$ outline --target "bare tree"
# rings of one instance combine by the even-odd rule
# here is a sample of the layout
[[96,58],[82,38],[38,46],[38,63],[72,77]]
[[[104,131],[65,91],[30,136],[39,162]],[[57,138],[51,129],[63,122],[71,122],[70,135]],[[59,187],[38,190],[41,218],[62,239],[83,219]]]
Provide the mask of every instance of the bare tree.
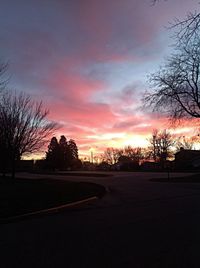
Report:
[[12,177],[16,176],[15,175],[15,162],[20,159],[22,155],[32,153],[41,150],[49,137],[57,127],[56,123],[51,122],[47,119],[48,111],[43,108],[42,102],[35,102],[31,100],[30,96],[23,93],[18,94],[14,92],[6,90],[7,91],[3,91],[0,97],[0,157],[4,166],[2,168],[5,173],[7,164],[12,168]]
[[193,39],[199,37],[200,29],[200,13],[196,11],[192,12],[189,12],[185,18],[183,19],[181,19],[175,18],[172,23],[171,22],[169,28],[171,29],[175,29],[175,36],[180,43],[183,41],[183,42],[187,41],[189,43],[193,42]]
[[[185,17],[186,18],[181,19],[179,18],[175,18],[170,24],[167,28],[176,30],[175,31],[175,35],[174,35],[179,43],[184,42],[187,40],[187,42],[193,42],[193,39],[199,36],[200,30],[200,12],[196,11],[189,11]],[[151,2],[153,6],[154,5],[159,2],[161,1],[159,0],[152,0]],[[166,1],[168,0],[164,0],[162,1]]]
[[194,149],[195,145],[196,137],[194,136],[195,137],[190,137],[190,138],[183,136],[179,136],[181,137],[178,137],[175,144],[176,150],[177,152],[181,150],[181,149],[190,150]]
[[143,159],[144,161],[145,156],[144,155],[144,149],[140,147],[135,148],[130,146],[126,146],[128,147],[125,147],[123,151],[125,152],[123,154],[128,157],[134,162],[139,164]]
[[154,131],[153,129],[152,135],[149,140],[150,145],[149,148],[149,157],[152,158],[153,158],[154,162],[162,162],[166,161],[167,157],[169,157],[171,152],[171,149],[175,142],[171,134],[166,130],[161,131],[159,132],[156,128]]
[[103,161],[107,162],[107,163],[112,165],[113,164],[117,163],[117,162],[119,158],[123,153],[123,150],[115,148],[111,148],[113,147],[109,148],[105,148],[107,149],[104,151],[103,157]]
[[110,148],[106,148],[106,149],[103,154],[102,157],[103,162],[107,162],[109,164],[113,164],[113,158],[112,149]]
[[150,144],[149,148],[147,149],[149,149],[148,158],[153,158],[154,162],[158,162],[157,161],[160,155],[160,149],[158,137],[158,130],[156,129],[154,129],[152,133],[152,135],[148,140]]
[[119,160],[120,158],[129,159],[135,163],[139,164],[143,159],[144,161],[145,155],[144,148],[140,148],[140,147],[135,148],[130,146],[127,146],[123,148],[106,148],[103,155],[102,156],[102,161],[104,161],[111,165],[114,164],[116,164]]
[[190,47],[187,43],[185,43],[178,47],[175,53],[169,57],[165,65],[156,73],[151,75],[150,82],[153,87],[153,91],[154,92],[150,91],[146,93],[143,100],[146,105],[151,107],[155,111],[160,111],[166,113],[171,119],[176,120],[186,117],[193,118],[200,118],[200,39],[196,38]]

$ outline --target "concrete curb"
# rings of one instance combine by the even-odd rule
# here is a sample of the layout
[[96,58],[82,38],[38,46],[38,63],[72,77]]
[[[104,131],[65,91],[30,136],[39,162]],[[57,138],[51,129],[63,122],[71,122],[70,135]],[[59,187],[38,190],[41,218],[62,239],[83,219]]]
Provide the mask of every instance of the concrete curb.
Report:
[[89,203],[98,199],[100,199],[96,196],[95,196],[88,198],[78,201],[66,204],[60,206],[54,207],[47,209],[39,210],[34,212],[23,214],[17,216],[9,217],[1,219],[0,218],[0,223],[5,223],[14,221],[19,220],[21,220],[32,217],[33,216],[46,215],[56,213],[63,210],[77,207],[81,205]]

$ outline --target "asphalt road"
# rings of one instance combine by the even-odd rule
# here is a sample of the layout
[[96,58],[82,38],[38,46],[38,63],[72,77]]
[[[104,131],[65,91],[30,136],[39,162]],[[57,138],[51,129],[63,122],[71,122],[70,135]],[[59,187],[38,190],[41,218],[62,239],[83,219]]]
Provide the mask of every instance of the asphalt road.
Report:
[[107,268],[114,267],[152,268],[176,267],[187,268],[200,267],[200,183],[163,183],[151,182],[148,178],[166,176],[166,174],[140,173],[119,173],[112,177],[92,178],[67,176],[66,179],[98,182],[109,188],[110,192],[103,198],[85,206],[53,215],[48,215],[32,219],[10,223],[0,225],[0,268],[15,267],[47,267],[86,268],[95,267]]

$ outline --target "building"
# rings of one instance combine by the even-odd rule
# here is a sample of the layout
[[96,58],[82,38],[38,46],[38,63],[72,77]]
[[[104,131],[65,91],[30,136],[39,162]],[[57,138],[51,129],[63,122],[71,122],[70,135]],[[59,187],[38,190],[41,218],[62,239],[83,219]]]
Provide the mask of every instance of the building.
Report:
[[178,170],[187,170],[200,169],[200,150],[186,150],[182,148],[181,147],[180,151],[175,154],[175,169]]

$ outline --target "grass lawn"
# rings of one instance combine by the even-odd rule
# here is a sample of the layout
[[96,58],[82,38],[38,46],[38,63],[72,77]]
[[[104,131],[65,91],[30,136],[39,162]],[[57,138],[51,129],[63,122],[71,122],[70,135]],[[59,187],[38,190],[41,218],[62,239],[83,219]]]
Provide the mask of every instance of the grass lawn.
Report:
[[200,183],[200,175],[198,172],[197,174],[181,177],[173,177],[173,178],[169,176],[169,180],[167,177],[163,178],[155,178],[149,180],[155,182],[160,182],[177,183]]
[[46,209],[65,204],[77,201],[94,196],[101,197],[105,194],[105,189],[103,186],[92,183],[86,182],[74,182],[58,180],[38,179],[18,179],[13,180],[9,178],[4,178],[0,177],[0,219],[2,219],[36,211],[39,210]]
[[51,175],[68,176],[73,176],[94,177],[108,177],[113,176],[110,172],[106,173],[98,172],[99,173],[92,171],[87,171],[79,172],[75,171],[67,172],[66,171],[62,172],[58,171],[54,172],[44,172],[46,171],[42,172],[41,171],[37,172],[31,172],[34,174],[44,174]]

